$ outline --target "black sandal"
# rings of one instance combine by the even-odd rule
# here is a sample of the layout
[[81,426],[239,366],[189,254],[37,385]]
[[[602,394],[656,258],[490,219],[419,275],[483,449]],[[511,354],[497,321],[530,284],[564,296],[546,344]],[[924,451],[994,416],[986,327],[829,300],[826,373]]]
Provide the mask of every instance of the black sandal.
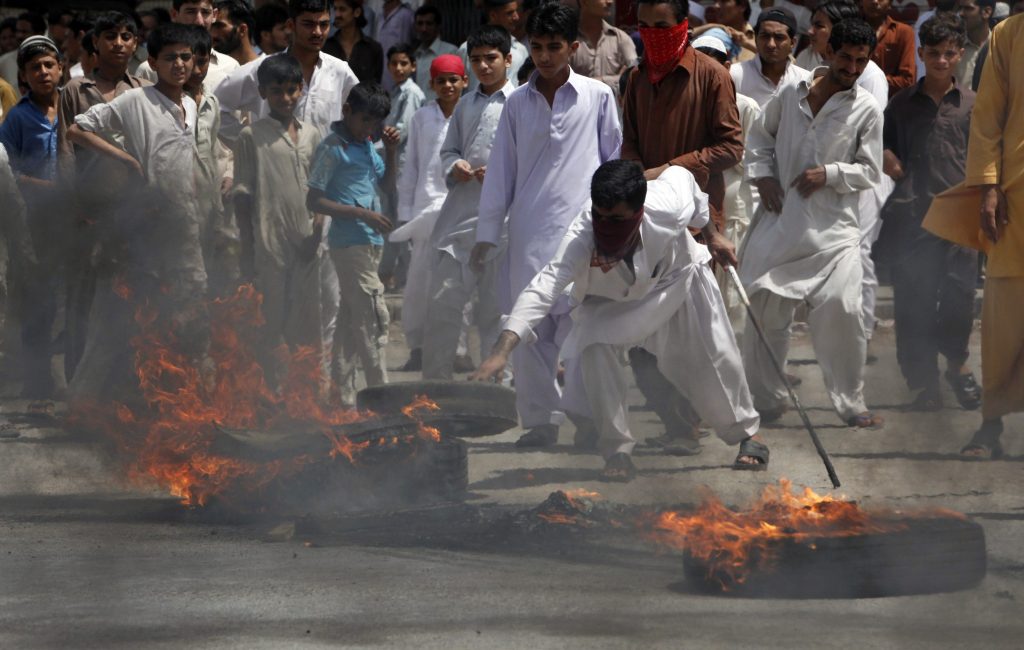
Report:
[[946,372],[945,378],[952,388],[959,403],[964,410],[975,410],[979,408],[981,404],[981,390],[973,373],[962,374]]
[[625,453],[619,452],[608,458],[604,467],[599,474],[599,480],[606,482],[620,482],[624,483],[629,482],[635,478],[637,472],[629,455]]
[[[983,460],[997,460],[1003,456],[1004,451],[999,439],[1003,431],[1002,421],[995,421],[994,423],[984,422],[974,435],[969,443],[960,449],[960,454],[968,459]],[[975,451],[976,449],[984,453],[978,454],[971,454],[966,452]]]
[[[769,461],[770,451],[767,445],[747,437],[739,446],[739,453],[731,469],[745,471],[766,471]],[[739,457],[748,456],[756,459],[760,462],[754,463],[743,463],[739,462]]]

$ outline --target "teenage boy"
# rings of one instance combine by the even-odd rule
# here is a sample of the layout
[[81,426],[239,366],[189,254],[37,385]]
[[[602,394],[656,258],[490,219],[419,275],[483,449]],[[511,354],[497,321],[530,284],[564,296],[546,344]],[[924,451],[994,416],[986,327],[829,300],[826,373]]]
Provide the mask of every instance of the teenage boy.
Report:
[[343,107],[343,119],[333,124],[330,132],[315,152],[308,184],[307,206],[311,211],[332,217],[328,238],[330,253],[340,285],[340,308],[333,352],[341,404],[354,407],[357,368],[361,365],[368,386],[387,383],[384,349],[387,339],[389,316],[384,300],[384,289],[378,274],[384,235],[393,228],[388,218],[372,209],[378,199],[376,185],[391,183],[396,164],[397,132],[391,126],[383,129],[387,162],[381,159],[370,139],[373,134],[379,132],[390,110],[390,99],[386,91],[376,84],[359,84],[353,89]]
[[940,16],[926,21],[920,29],[921,51],[925,74],[915,85],[896,93],[885,110],[884,139],[886,170],[898,183],[886,209],[880,253],[891,259],[895,309],[897,358],[910,390],[918,392],[911,406],[916,410],[934,411],[942,408],[938,355],[946,357],[946,376],[963,408],[973,410],[980,405],[980,388],[966,364],[974,314],[974,297],[977,280],[977,252],[934,236],[919,227],[935,195],[964,180],[970,121],[976,95],[954,76],[967,37],[959,17]]
[[[520,23],[519,4],[517,0],[483,0],[484,7],[488,25],[502,27],[511,34],[515,33]],[[512,62],[507,72],[507,79],[514,85],[518,85],[518,74],[520,69],[530,57],[530,52],[524,44],[513,38],[511,54]],[[464,42],[460,47],[458,52],[466,67],[470,66],[468,54],[468,42]],[[477,78],[471,77],[468,91],[475,90],[478,82]]]
[[430,75],[431,64],[436,57],[447,54],[457,54],[459,50],[456,46],[441,39],[441,30],[442,16],[440,10],[434,5],[424,5],[415,11],[415,28],[418,43],[415,52],[417,70],[415,78],[418,85],[424,93],[428,100],[433,99],[432,82]]
[[[534,10],[527,27],[533,60],[537,69],[530,81],[509,97],[499,123],[482,188],[476,238],[469,265],[482,272],[508,232],[508,260],[503,266],[498,288],[503,314],[511,310],[513,300],[553,256],[568,226],[588,198],[586,183],[576,182],[591,175],[603,162],[618,157],[622,136],[615,97],[606,84],[574,73],[568,63],[577,46],[578,12],[554,2]],[[568,298],[562,297],[544,319],[535,324],[536,343],[516,349],[513,359],[520,426],[528,430],[516,444],[527,447],[553,445],[557,440],[558,426],[565,416],[559,409],[560,391],[557,383],[559,340],[570,324]]]
[[54,236],[62,230],[58,215],[63,213],[57,203],[57,133],[59,86],[63,71],[59,48],[48,36],[28,37],[19,47],[17,61],[19,73],[29,91],[10,112],[0,127],[0,143],[6,148],[28,209],[28,224],[37,263],[20,281],[22,324],[21,337],[25,352],[23,397],[35,400],[49,400],[53,395],[54,384],[50,366],[52,351],[52,332],[57,309],[61,268],[61,250]]
[[[218,13],[213,0],[173,0],[171,14],[172,22],[185,25],[196,25],[209,31],[216,19]],[[206,86],[213,91],[222,81],[239,68],[239,62],[230,56],[215,49],[211,50],[209,70],[206,79]],[[155,83],[157,75],[147,61],[142,63],[136,71],[135,75]]]
[[[762,204],[741,252],[739,272],[752,302],[752,316],[762,325],[775,357],[785,364],[795,309],[802,303],[807,305],[811,339],[834,410],[849,427],[880,427],[882,419],[866,410],[863,393],[863,373],[867,343],[862,318],[862,267],[859,251],[858,193],[880,182],[882,150],[882,111],[873,97],[856,83],[875,47],[875,33],[863,20],[849,19],[834,26],[830,39],[830,67],[817,69],[813,80],[785,86],[767,104],[746,144],[746,177],[757,186]],[[786,389],[757,333],[748,325],[741,346],[748,383],[763,421],[777,420],[786,409]]]
[[[387,68],[393,84],[389,92],[392,107],[383,125],[396,129],[398,133],[398,141],[396,179],[404,166],[406,145],[409,135],[409,126],[413,116],[426,101],[423,92],[416,84],[414,78],[416,67],[414,48],[411,44],[400,44],[391,47],[387,53]],[[380,274],[387,288],[391,289],[404,284],[404,269],[408,267],[409,255],[406,245],[390,241],[386,243],[381,263]],[[398,199],[395,186],[381,187],[382,212],[394,222],[398,217]]]
[[110,192],[121,195],[120,213],[103,244],[100,275],[90,318],[95,325],[89,329],[85,352],[69,388],[73,399],[99,397],[103,392],[121,390],[117,383],[131,378],[131,349],[124,345],[125,333],[132,331],[132,305],[115,294],[115,284],[126,281],[138,296],[160,301],[154,305],[167,311],[167,321],[184,348],[198,363],[206,353],[202,301],[207,283],[199,236],[195,181],[196,103],[183,91],[194,66],[193,38],[187,26],[170,22],[151,31],[148,41],[149,65],[159,74],[157,84],[128,91],[107,103],[99,103],[77,117],[67,133],[71,141],[121,163],[121,171],[104,181]]
[[448,192],[430,237],[430,250],[434,252],[426,320],[423,330],[423,375],[425,379],[451,379],[454,371],[453,365],[463,324],[463,309],[476,292],[478,296],[475,313],[480,335],[482,357],[496,341],[501,313],[497,298],[497,278],[499,259],[506,246],[506,237],[483,261],[480,272],[470,269],[469,262],[476,236],[481,190],[500,117],[508,99],[515,87],[507,78],[507,71],[511,64],[511,35],[503,28],[489,25],[472,32],[467,40],[473,75],[480,83],[460,100],[454,111],[440,155]]
[[265,58],[258,71],[261,93],[270,111],[268,116],[243,129],[236,145],[237,160],[234,190],[235,213],[242,236],[244,278],[253,280],[263,296],[262,310],[265,322],[261,358],[270,385],[279,385],[285,371],[272,352],[284,342],[292,346],[320,346],[319,281],[321,264],[330,264],[320,253],[323,217],[314,222],[306,205],[307,184],[312,156],[321,138],[314,127],[295,118],[294,113],[302,93],[302,71],[298,60],[287,54]]
[[411,359],[401,369],[407,371],[421,371],[423,328],[429,303],[430,274],[435,254],[429,245],[432,232],[447,194],[447,189],[441,151],[450,123],[450,119],[468,80],[460,58],[452,53],[434,58],[431,64],[432,93],[436,99],[427,103],[415,113],[410,121],[405,163],[401,170],[397,187],[398,205],[398,220],[405,224],[390,235],[389,243],[412,241],[407,281],[403,295],[402,324]]
[[[93,264],[93,249],[97,242],[98,222],[107,221],[121,202],[106,189],[106,180],[121,170],[121,164],[90,149],[74,144],[67,136],[67,130],[75,121],[76,117],[95,105],[106,103],[130,90],[151,84],[129,74],[128,69],[138,47],[137,26],[132,16],[121,12],[109,12],[98,15],[90,38],[96,51],[96,63],[92,70],[66,84],[61,91],[58,124],[58,162],[63,189],[72,195],[67,255],[64,362],[66,378],[70,381],[84,349],[90,310],[96,283],[96,270]],[[115,133],[104,133],[104,137],[116,142]]]

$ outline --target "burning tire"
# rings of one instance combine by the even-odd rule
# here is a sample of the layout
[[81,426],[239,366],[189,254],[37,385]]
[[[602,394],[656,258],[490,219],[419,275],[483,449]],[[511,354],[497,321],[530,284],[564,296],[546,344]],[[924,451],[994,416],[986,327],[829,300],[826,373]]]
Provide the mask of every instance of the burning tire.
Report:
[[702,592],[738,596],[792,598],[853,598],[893,596],[963,590],[980,584],[986,573],[985,533],[980,525],[966,520],[951,518],[904,519],[905,528],[892,532],[865,534],[843,537],[825,537],[796,540],[789,538],[777,540],[762,553],[748,557],[741,582],[684,552],[684,570],[687,583]]
[[423,422],[437,427],[445,437],[479,437],[499,434],[515,426],[518,422],[515,404],[515,393],[511,389],[493,384],[470,382],[434,381],[394,383],[367,388],[357,393],[357,408],[382,413],[396,413],[422,396],[426,397],[440,408],[436,412],[422,411],[417,414]]
[[413,485],[414,489],[423,491],[432,496],[447,500],[462,500],[468,487],[468,455],[466,443],[460,439],[444,438],[438,443],[431,445],[430,449],[418,459],[415,467]]

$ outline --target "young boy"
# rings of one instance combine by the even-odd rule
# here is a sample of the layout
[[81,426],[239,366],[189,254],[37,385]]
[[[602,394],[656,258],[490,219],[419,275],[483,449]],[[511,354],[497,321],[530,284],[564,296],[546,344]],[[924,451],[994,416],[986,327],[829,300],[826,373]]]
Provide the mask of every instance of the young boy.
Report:
[[383,349],[387,339],[389,317],[383,296],[384,288],[377,273],[384,241],[381,235],[392,230],[391,220],[372,209],[378,200],[376,185],[390,183],[395,172],[398,135],[394,127],[384,127],[383,134],[387,163],[377,154],[370,139],[381,127],[390,110],[390,98],[384,89],[375,84],[357,84],[343,106],[343,119],[333,124],[330,132],[315,152],[308,183],[307,207],[312,211],[332,217],[328,238],[330,254],[340,285],[340,306],[333,353],[341,404],[354,407],[357,366],[361,364],[368,387],[387,382]]
[[[410,44],[399,44],[390,48],[387,53],[388,71],[394,83],[389,92],[391,100],[391,109],[383,125],[397,129],[398,139],[396,179],[404,166],[406,145],[409,135],[409,126],[413,116],[425,102],[425,95],[415,82],[416,63],[414,47]],[[385,246],[380,272],[383,281],[389,289],[404,283],[404,268],[408,267],[409,257],[407,245],[389,242]],[[382,212],[393,221],[398,217],[398,199],[395,186],[384,186],[382,190]]]
[[[108,103],[97,104],[77,118],[67,133],[72,142],[122,163],[121,174],[106,179],[106,186],[121,199],[120,213],[103,244],[102,269],[91,314],[92,321],[104,326],[90,328],[86,349],[70,387],[72,398],[99,397],[98,390],[118,390],[115,381],[127,379],[123,373],[131,371],[131,349],[124,345],[125,332],[131,332],[131,307],[114,294],[115,281],[126,281],[133,289],[137,299],[161,300],[153,305],[164,309],[180,344],[198,361],[205,353],[202,300],[207,283],[199,237],[195,179],[195,164],[197,105],[184,91],[194,65],[193,39],[188,26],[172,23],[159,26],[148,36],[149,63],[158,75],[157,84],[128,91]],[[124,146],[121,148],[99,134],[110,133]]]
[[911,405],[916,410],[934,411],[942,408],[938,360],[939,353],[948,361],[945,376],[963,409],[974,410],[980,405],[980,390],[972,373],[967,369],[968,345],[974,317],[974,298],[977,276],[977,252],[936,237],[921,228],[921,223],[935,195],[964,180],[968,137],[975,95],[963,81],[952,77],[966,42],[966,34],[958,16],[938,16],[926,21],[920,28],[921,52],[926,74],[916,84],[895,94],[885,111],[883,133],[885,171],[898,183],[884,210],[880,253],[891,258],[895,308],[897,358],[910,390],[919,391]]
[[258,74],[261,96],[268,104],[270,115],[243,129],[237,141],[234,193],[235,213],[242,236],[243,277],[254,280],[263,297],[264,334],[262,351],[264,368],[271,385],[278,385],[284,371],[270,353],[282,344],[320,346],[319,282],[320,264],[327,263],[319,253],[323,217],[314,223],[306,206],[307,183],[311,159],[321,136],[313,126],[294,117],[294,112],[302,93],[302,72],[298,60],[287,54],[265,58],[260,65]]
[[60,250],[54,235],[62,230],[56,216],[62,213],[56,201],[56,155],[59,85],[63,71],[60,52],[56,44],[46,36],[34,36],[23,41],[18,50],[17,63],[20,75],[30,90],[9,113],[0,128],[0,143],[6,148],[28,209],[28,224],[37,263],[33,268],[25,268],[26,277],[20,278],[22,321],[21,337],[25,352],[25,370],[22,396],[34,400],[47,400],[52,397],[54,383],[50,367],[53,327],[57,308],[56,297],[59,293],[60,263]]
[[447,192],[444,169],[440,154],[450,123],[450,119],[467,81],[461,58],[452,53],[435,57],[430,66],[431,81],[430,88],[436,100],[426,104],[414,114],[410,123],[406,162],[401,171],[397,189],[399,222],[407,222],[389,237],[391,243],[413,241],[408,279],[404,292],[402,322],[411,359],[401,369],[405,371],[418,371],[422,369],[423,327],[429,302],[430,273],[433,257],[429,241]]
[[453,362],[463,324],[463,309],[476,292],[479,296],[475,319],[481,334],[481,353],[487,353],[497,338],[501,311],[497,301],[497,281],[498,259],[504,250],[505,240],[483,261],[483,270],[477,274],[469,268],[470,255],[475,241],[481,189],[499,120],[508,99],[515,87],[507,78],[507,71],[511,64],[511,35],[500,26],[484,26],[470,35],[467,41],[470,63],[478,86],[460,100],[454,111],[440,156],[448,188],[448,193],[430,237],[430,250],[434,252],[426,320],[423,329],[423,376],[427,379],[452,379]]
[[[579,180],[589,178],[603,162],[618,157],[622,136],[614,94],[605,83],[575,74],[568,63],[577,46],[578,12],[556,2],[540,7],[531,14],[527,27],[532,57],[538,71],[510,96],[499,123],[482,188],[476,239],[469,266],[481,271],[502,240],[507,225],[509,256],[499,283],[502,312],[508,314],[514,300],[554,254],[569,224],[588,200],[588,184]],[[522,427],[528,430],[517,444],[521,446],[548,446],[557,442],[558,424],[565,418],[559,407],[560,392],[555,378],[558,370],[559,328],[564,332],[570,324],[568,299],[562,299],[535,328],[538,339],[533,345],[517,347],[512,358],[516,382],[517,404]]]
[[[93,264],[93,250],[96,243],[99,224],[108,221],[120,203],[119,198],[108,191],[107,179],[123,170],[121,163],[71,142],[66,133],[77,117],[95,105],[108,102],[130,90],[151,84],[128,74],[128,69],[138,46],[137,25],[129,15],[119,12],[107,12],[98,16],[89,40],[96,52],[96,61],[82,77],[69,81],[61,91],[58,122],[58,166],[64,191],[70,193],[72,218],[71,229],[66,255],[65,360],[65,375],[69,383],[84,349],[87,336],[88,317],[96,284],[96,270]],[[104,132],[102,136],[116,143],[119,136],[112,132]]]

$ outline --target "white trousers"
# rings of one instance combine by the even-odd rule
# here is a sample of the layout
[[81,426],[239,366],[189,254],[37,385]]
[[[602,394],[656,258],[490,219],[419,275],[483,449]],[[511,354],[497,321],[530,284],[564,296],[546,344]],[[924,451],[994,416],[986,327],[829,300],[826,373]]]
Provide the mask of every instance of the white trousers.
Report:
[[862,316],[866,336],[870,340],[874,330],[876,322],[875,310],[876,306],[876,293],[879,285],[873,261],[871,257],[872,248],[880,233],[882,222],[880,218],[874,190],[861,191],[860,207],[861,227],[860,254],[863,274],[862,285]]
[[401,319],[403,330],[409,350],[423,347],[424,329],[430,299],[432,267],[431,253],[438,253],[430,246],[429,241],[413,241],[412,249],[403,296]]
[[[805,300],[809,308],[808,321],[814,352],[823,375],[824,383],[835,410],[844,421],[867,410],[863,396],[863,373],[867,344],[862,315],[862,264],[859,254],[848,254]],[[752,325],[748,325],[742,339],[743,362],[755,405],[760,411],[776,408],[788,398],[785,385],[774,368],[768,353]],[[770,346],[784,368],[790,344],[790,332],[795,310],[801,301],[780,296],[767,290],[758,290],[750,298],[753,312],[763,329]]]
[[[431,280],[425,306],[425,322],[421,328],[422,334],[423,375],[425,379],[453,379],[453,359],[463,344],[466,325],[467,305],[472,299],[475,292],[478,296],[475,312],[477,325],[480,333],[481,359],[486,357],[497,340],[499,333],[501,314],[497,301],[496,280],[499,261],[495,260],[488,262],[483,273],[479,276],[472,272],[467,265],[445,252],[435,251],[434,263],[429,272]],[[411,285],[413,276],[411,272],[408,280]]]
[[[735,445],[758,432],[759,420],[744,374],[739,347],[729,322],[729,316],[712,272],[707,266],[701,266],[692,281],[688,298],[673,317],[639,346],[657,356],[659,370],[693,405],[704,422],[711,426],[725,443]],[[599,434],[598,450],[606,458],[616,453],[630,453],[636,441],[629,430],[627,397],[629,372],[626,367],[626,350],[632,346],[593,344],[584,349],[579,359],[567,363],[566,387],[561,406],[570,414],[592,419]],[[517,392],[521,382],[517,373]]]
[[[737,340],[741,337],[746,324],[746,311],[739,294],[738,290],[726,269],[719,264],[715,269],[715,274],[723,301],[733,330]],[[743,218],[728,218],[722,233],[739,250],[749,228],[749,219]]]

